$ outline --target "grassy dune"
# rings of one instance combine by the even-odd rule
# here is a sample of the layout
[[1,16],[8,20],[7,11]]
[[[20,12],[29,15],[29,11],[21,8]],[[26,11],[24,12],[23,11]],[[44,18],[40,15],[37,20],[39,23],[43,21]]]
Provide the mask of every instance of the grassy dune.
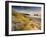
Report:
[[38,24],[38,22],[34,22],[32,18],[27,16],[29,16],[29,14],[27,14],[16,12],[13,11],[12,14],[12,28],[13,26],[12,30],[14,31],[23,30],[40,30],[41,29],[41,25]]

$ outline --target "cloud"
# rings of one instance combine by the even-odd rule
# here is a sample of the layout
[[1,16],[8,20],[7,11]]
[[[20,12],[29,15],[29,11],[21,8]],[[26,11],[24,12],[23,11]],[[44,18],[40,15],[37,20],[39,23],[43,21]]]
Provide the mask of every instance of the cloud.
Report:
[[37,14],[41,14],[41,7],[33,7],[21,6],[12,6],[13,10],[19,12],[23,13],[27,13],[32,15],[36,13]]

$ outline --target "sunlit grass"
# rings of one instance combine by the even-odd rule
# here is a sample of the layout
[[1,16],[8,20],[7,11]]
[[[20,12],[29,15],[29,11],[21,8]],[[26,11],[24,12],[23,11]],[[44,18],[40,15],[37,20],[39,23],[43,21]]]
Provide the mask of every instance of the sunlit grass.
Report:
[[[12,17],[14,16],[14,18],[12,18],[13,23],[16,25],[14,26],[15,27],[15,30],[33,30],[33,29],[39,29],[40,28],[40,25],[38,25],[37,23],[32,21],[32,19],[29,17],[26,16],[26,14],[23,13],[18,13],[18,12],[12,12]],[[18,25],[17,23],[19,23]],[[39,26],[39,27],[38,27]]]

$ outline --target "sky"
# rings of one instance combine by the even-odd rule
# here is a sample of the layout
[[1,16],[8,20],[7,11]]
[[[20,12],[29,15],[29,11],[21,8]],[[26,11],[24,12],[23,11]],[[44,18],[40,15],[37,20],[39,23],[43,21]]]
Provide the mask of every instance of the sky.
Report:
[[35,13],[41,14],[41,7],[37,7],[29,6],[12,6],[12,9],[15,11],[23,13],[28,13],[32,15]]

